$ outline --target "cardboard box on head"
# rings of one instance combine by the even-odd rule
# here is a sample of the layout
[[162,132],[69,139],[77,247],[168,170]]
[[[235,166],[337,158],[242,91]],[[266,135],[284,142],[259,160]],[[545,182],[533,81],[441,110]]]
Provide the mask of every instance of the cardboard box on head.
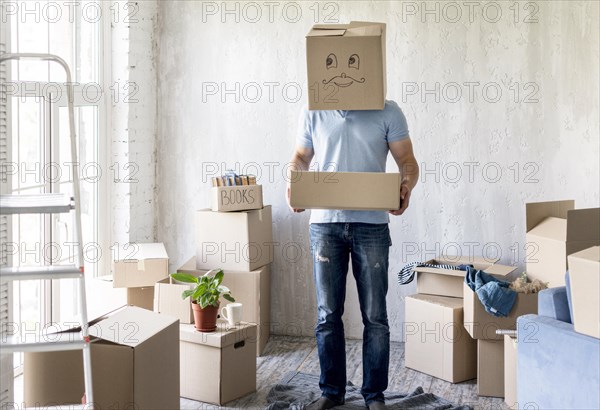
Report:
[[386,84],[386,68],[385,23],[365,22],[354,21],[347,24],[319,24],[312,27],[306,38],[307,67],[309,110],[382,110],[385,104]]

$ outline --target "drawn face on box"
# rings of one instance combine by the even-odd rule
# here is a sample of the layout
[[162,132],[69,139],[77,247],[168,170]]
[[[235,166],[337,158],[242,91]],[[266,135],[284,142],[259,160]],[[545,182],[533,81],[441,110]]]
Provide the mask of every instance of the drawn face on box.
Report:
[[340,29],[336,26],[329,29],[317,27],[312,29],[307,36],[307,70],[309,110],[350,110],[383,109],[385,94],[385,45],[383,29],[379,26],[354,24],[354,27]]
[[323,62],[327,73],[331,73],[331,76],[322,80],[324,85],[332,84],[341,88],[349,87],[356,83],[361,84],[365,83],[365,77],[361,76],[360,65],[361,67],[361,61],[360,56],[357,52],[346,56],[347,53],[335,53],[333,52],[328,54],[326,58]]

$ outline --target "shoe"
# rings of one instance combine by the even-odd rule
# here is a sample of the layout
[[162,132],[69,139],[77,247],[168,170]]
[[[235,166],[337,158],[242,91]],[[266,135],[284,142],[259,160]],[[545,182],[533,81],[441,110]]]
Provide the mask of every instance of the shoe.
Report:
[[387,408],[384,402],[378,401],[373,401],[368,405],[368,409],[371,410],[384,410]]
[[306,406],[305,410],[326,410],[338,406],[338,404],[332,400],[324,396],[322,396],[322,397]]

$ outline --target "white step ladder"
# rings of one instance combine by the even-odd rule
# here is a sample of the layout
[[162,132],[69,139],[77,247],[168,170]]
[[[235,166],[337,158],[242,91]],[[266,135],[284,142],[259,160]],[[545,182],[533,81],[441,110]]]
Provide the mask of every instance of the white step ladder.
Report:
[[0,281],[4,282],[21,280],[42,279],[77,279],[79,284],[79,305],[81,320],[81,337],[74,340],[58,342],[36,342],[32,343],[24,342],[15,337],[3,337],[0,343],[1,353],[28,352],[43,352],[73,350],[82,350],[83,354],[84,380],[86,403],[85,409],[91,409],[94,402],[92,383],[92,376],[89,327],[87,313],[82,236],[81,210],[80,205],[79,167],[77,159],[77,142],[75,132],[74,105],[74,97],[73,86],[70,69],[65,61],[56,55],[31,53],[10,53],[0,55],[0,64],[12,60],[27,60],[55,62],[62,66],[66,73],[66,85],[68,100],[68,109],[72,163],[73,198],[65,194],[55,193],[32,195],[0,195],[0,214],[8,215],[25,214],[49,214],[75,212],[75,242],[79,244],[76,256],[76,263],[72,265],[54,265],[38,267],[16,267],[0,268]]

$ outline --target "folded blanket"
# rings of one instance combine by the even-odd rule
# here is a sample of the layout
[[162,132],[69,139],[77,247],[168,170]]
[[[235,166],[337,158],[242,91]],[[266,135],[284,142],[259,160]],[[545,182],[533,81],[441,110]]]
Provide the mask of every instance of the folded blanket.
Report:
[[491,314],[498,317],[508,317],[516,300],[517,294],[514,290],[510,289],[510,282],[501,281],[483,271],[468,267],[464,282],[477,294],[480,301],[484,306],[486,311]]
[[[273,386],[267,396],[267,405],[266,410],[303,410],[310,403],[321,396],[319,388],[319,376],[315,375],[297,372],[292,372],[285,375],[281,383]],[[436,410],[472,410],[472,407],[465,405],[456,405],[443,398],[430,393],[425,393],[421,387],[418,387],[411,392],[403,393],[385,392],[386,406],[389,410],[421,409]],[[336,410],[365,410],[365,404],[359,388],[349,381],[346,388],[346,395],[345,404],[334,408]]]

